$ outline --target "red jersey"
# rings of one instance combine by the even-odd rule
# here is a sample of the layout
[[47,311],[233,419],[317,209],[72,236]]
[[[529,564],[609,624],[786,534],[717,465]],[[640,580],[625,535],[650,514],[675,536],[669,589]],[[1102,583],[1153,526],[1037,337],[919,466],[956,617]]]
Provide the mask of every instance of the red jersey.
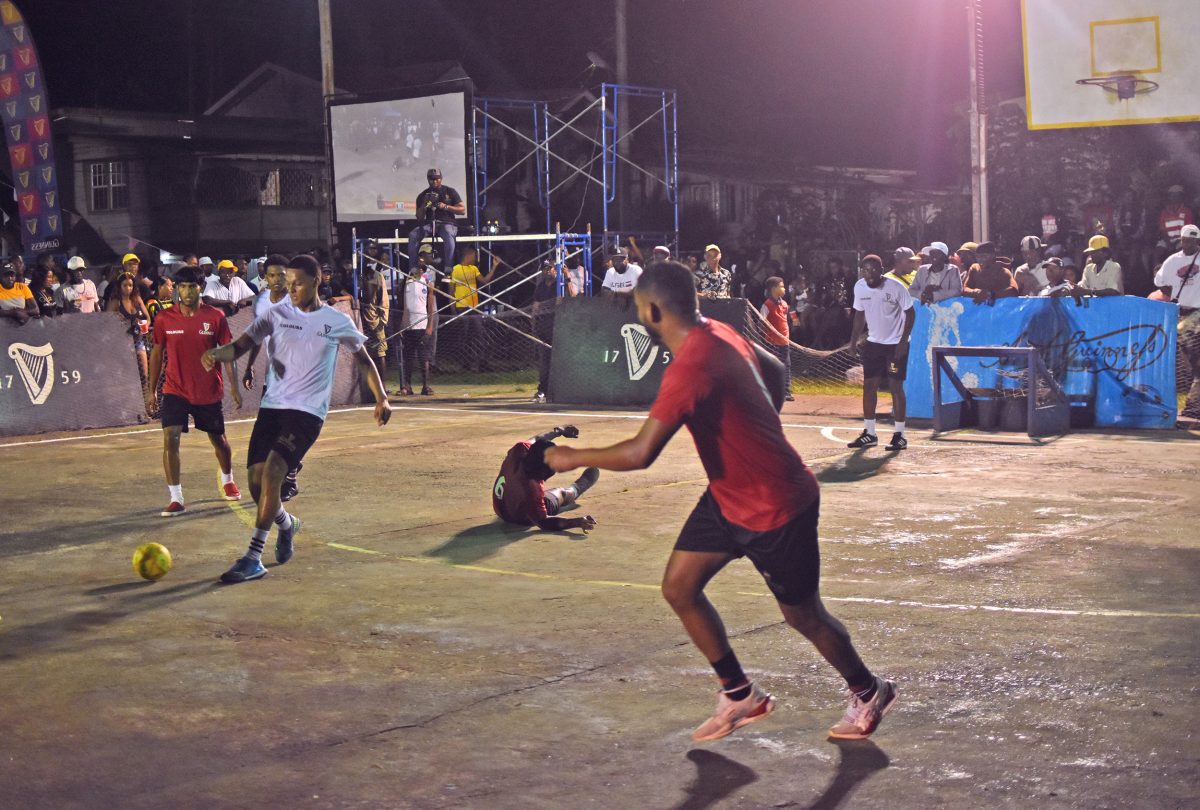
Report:
[[768,297],[762,306],[762,313],[766,321],[773,329],[765,329],[765,338],[767,342],[777,346],[789,345],[788,305],[786,300]]
[[507,522],[522,525],[535,525],[548,517],[545,501],[545,481],[529,479],[523,469],[523,463],[532,445],[527,441],[516,443],[508,452],[493,486],[492,501],[495,514]]
[[153,342],[166,349],[166,365],[163,393],[179,396],[195,406],[221,402],[224,392],[222,375],[219,364],[211,373],[202,367],[200,360],[205,351],[229,343],[232,339],[226,316],[218,309],[201,303],[193,316],[184,316],[178,307],[161,310],[153,323]]
[[670,426],[687,425],[709,479],[709,488],[726,520],[753,531],[762,532],[779,528],[809,507],[819,496],[818,482],[783,434],[780,418],[773,405],[752,346],[730,326],[707,318],[693,328],[663,375],[661,386],[649,416]]

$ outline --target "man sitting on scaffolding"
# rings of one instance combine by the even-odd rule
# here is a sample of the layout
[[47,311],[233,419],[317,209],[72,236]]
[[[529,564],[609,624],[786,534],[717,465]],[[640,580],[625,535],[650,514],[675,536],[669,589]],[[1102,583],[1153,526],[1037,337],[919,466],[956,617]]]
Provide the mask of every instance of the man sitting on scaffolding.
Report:
[[416,214],[419,225],[410,232],[408,254],[410,263],[415,263],[421,241],[427,237],[438,237],[442,242],[442,262],[440,270],[444,274],[452,266],[457,232],[454,216],[465,214],[465,204],[457,191],[449,186],[444,186],[440,170],[433,168],[427,172],[429,187],[416,197]]

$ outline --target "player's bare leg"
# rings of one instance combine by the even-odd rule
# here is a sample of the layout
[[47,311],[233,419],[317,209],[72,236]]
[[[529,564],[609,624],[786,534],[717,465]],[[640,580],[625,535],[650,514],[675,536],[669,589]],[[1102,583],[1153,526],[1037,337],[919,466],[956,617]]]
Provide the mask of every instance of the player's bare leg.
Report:
[[275,550],[277,562],[286,563],[294,553],[293,539],[300,527],[300,521],[289,514],[281,507],[280,488],[289,468],[288,462],[273,449],[265,462],[251,466],[247,472],[251,493],[257,505],[256,526],[246,555],[221,577],[223,582],[234,583],[260,578],[268,573],[260,560],[272,525],[279,526],[279,531]]
[[183,430],[180,426],[163,427],[163,468],[169,491],[170,503],[160,514],[167,517],[179,515],[185,511],[180,474],[180,437]]
[[207,435],[214,449],[222,478],[222,489],[223,497],[228,500],[241,500],[241,493],[234,481],[232,470],[232,450],[227,438],[224,434],[215,435],[211,433]]

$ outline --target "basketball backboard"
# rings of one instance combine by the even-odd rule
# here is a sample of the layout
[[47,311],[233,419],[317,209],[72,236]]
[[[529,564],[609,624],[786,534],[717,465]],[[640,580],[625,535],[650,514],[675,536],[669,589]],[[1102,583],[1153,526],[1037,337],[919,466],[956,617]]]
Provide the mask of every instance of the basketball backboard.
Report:
[[1022,0],[1027,118],[1029,129],[1045,129],[1191,121],[1200,120],[1200,0]]

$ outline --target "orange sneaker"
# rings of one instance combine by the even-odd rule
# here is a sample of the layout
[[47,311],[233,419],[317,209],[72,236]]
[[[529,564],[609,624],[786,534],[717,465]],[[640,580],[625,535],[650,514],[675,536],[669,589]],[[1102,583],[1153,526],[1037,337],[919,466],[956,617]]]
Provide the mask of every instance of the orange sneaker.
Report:
[[226,500],[236,501],[241,499],[242,495],[236,483],[231,482],[223,485],[223,495]]
[[163,509],[160,515],[164,517],[172,517],[180,515],[185,512],[185,508],[184,504],[177,501],[172,501],[168,506]]
[[731,700],[724,691],[720,692],[717,707],[713,716],[694,731],[691,737],[697,741],[711,741],[723,738],[735,730],[765,717],[773,711],[775,704],[774,698],[755,684],[751,684],[751,692],[745,699],[738,701]]
[[848,705],[843,719],[829,730],[829,737],[837,739],[865,739],[876,730],[883,718],[892,708],[897,698],[898,691],[894,682],[876,677],[876,694],[869,702],[863,702],[851,691]]

